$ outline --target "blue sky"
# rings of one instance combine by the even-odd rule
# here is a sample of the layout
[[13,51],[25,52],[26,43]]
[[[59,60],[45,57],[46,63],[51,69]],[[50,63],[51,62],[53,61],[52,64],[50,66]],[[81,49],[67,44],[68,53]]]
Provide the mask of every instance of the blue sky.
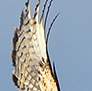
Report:
[[[51,7],[49,15],[48,22],[46,29],[48,29],[49,25],[54,17],[59,11],[61,13],[55,22],[51,30],[48,46],[49,48],[49,52],[51,60],[55,62],[58,75],[60,84],[62,89],[62,91],[92,91],[92,0],[54,0]],[[21,10],[25,10],[25,6],[24,5],[26,1],[27,0],[1,0],[0,3],[0,59],[1,57],[0,64],[0,91],[18,91],[18,90],[14,85],[12,81],[11,76],[13,70],[10,53],[12,49],[12,44],[13,32],[14,26],[17,26],[19,29],[19,22],[20,24],[19,17],[20,19]],[[37,4],[37,0],[30,0],[32,14],[33,16],[35,5]],[[44,4],[44,0],[42,0],[42,4]]]

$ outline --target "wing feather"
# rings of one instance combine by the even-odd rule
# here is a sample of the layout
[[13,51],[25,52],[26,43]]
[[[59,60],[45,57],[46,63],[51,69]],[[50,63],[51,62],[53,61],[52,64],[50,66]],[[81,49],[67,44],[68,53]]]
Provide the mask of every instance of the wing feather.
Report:
[[[39,17],[38,19],[39,13],[39,9],[41,0],[39,0],[38,4],[37,4],[35,9],[35,13],[33,17],[34,18],[31,18],[31,14],[29,0],[27,0],[29,1],[25,4],[27,8],[26,13],[22,12],[20,19],[20,26],[19,31],[15,26],[14,31],[13,45],[13,49],[11,53],[11,54],[13,65],[15,68],[13,72],[12,78],[14,83],[19,89],[19,91],[22,89],[25,91],[58,91],[57,84],[57,82],[54,77],[52,73],[52,71],[48,54],[47,53],[47,46],[46,42],[44,29],[40,21],[40,24],[39,21]],[[42,17],[43,19],[43,14]],[[47,85],[50,84],[52,85]]]

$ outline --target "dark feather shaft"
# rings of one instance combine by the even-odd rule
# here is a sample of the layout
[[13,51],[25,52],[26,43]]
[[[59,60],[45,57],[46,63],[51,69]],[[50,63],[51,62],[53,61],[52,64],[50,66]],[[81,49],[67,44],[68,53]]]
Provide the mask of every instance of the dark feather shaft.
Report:
[[48,0],[46,0],[44,6],[43,11],[42,9],[42,14],[40,19],[40,23],[43,18],[44,14],[44,13]]
[[50,33],[50,29],[51,31],[52,26],[59,14],[59,12],[55,17],[50,25],[49,29],[48,30],[46,41],[46,45],[47,44],[49,35]]
[[44,26],[44,30],[46,28],[46,24],[48,15],[51,5],[51,4],[53,0],[51,0],[49,4],[48,8],[45,19]]

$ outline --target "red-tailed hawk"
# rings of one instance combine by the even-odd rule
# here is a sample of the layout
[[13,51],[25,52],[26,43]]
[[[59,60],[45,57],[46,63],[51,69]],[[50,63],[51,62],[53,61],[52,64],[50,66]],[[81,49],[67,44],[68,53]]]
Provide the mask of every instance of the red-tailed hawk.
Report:
[[46,0],[44,6],[40,20],[40,22],[38,17],[39,15],[39,9],[41,0],[38,0],[38,4],[37,4],[35,9],[35,13],[32,19],[31,14],[29,0],[28,0],[26,4],[25,4],[27,8],[24,14],[23,10],[21,15],[20,22],[20,27],[18,30],[15,26],[14,30],[13,47],[13,49],[11,53],[12,60],[14,68],[15,68],[13,72],[12,78],[14,83],[19,89],[19,91],[21,91],[21,89],[25,91],[60,91],[59,85],[57,77],[55,70],[55,67],[53,63],[53,71],[51,66],[49,57],[47,47],[48,38],[50,30],[54,22],[58,15],[58,14],[56,15],[51,24],[48,30],[47,36],[46,37],[45,30],[48,13],[51,5],[51,3],[53,0],[50,1],[49,4],[45,19],[44,26],[43,23],[43,19],[45,8],[47,4],[48,0]]

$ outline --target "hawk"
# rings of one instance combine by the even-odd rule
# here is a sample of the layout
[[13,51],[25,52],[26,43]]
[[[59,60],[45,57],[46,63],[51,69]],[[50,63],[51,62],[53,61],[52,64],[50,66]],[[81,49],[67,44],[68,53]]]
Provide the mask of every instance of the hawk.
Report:
[[13,45],[13,49],[11,53],[12,61],[14,68],[15,68],[13,72],[12,73],[12,78],[15,85],[16,86],[19,88],[19,91],[23,90],[24,91],[60,91],[60,89],[56,73],[55,68],[54,62],[53,65],[53,70],[52,68],[49,57],[47,47],[48,39],[50,31],[51,28],[55,20],[59,14],[59,13],[56,15],[51,24],[48,30],[47,36],[45,32],[46,31],[45,26],[46,28],[46,23],[48,15],[49,10],[52,2],[53,0],[50,1],[48,6],[48,10],[47,10],[45,19],[44,20],[44,25],[43,22],[44,13],[48,0],[45,1],[44,7],[42,11],[42,14],[40,20],[39,19],[39,11],[41,0],[38,0],[38,4],[37,4],[35,9],[35,13],[32,19],[31,15],[30,6],[29,0],[25,3],[27,9],[26,9],[24,13],[23,10],[20,19],[20,25],[19,29],[15,27],[14,30]]

